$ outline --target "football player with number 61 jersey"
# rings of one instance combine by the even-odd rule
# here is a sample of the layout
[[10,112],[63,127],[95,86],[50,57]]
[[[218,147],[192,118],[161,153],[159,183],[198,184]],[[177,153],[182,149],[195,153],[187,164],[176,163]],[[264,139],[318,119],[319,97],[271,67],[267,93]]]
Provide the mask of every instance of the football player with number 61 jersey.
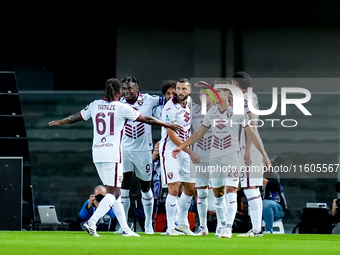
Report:
[[96,224],[99,219],[104,216],[112,206],[125,236],[140,236],[129,229],[120,199],[120,190],[122,179],[122,139],[124,126],[127,120],[135,120],[152,125],[163,126],[180,132],[183,129],[177,124],[162,122],[150,116],[144,116],[129,106],[119,102],[121,91],[121,84],[119,80],[113,78],[108,80],[105,85],[105,98],[94,101],[82,110],[63,119],[49,122],[49,126],[55,126],[74,123],[82,120],[86,121],[91,118],[93,123],[93,144],[92,148],[93,160],[102,183],[107,187],[107,193],[101,201],[97,209],[90,219],[83,225],[83,229],[87,231],[90,236],[99,236],[96,231]]

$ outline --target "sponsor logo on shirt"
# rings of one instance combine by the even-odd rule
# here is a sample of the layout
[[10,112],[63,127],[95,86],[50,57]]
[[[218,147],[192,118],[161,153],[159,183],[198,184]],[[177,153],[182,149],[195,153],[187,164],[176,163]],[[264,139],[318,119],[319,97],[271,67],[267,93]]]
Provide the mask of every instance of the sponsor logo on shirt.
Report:
[[106,143],[106,139],[104,136],[101,140],[101,144],[97,144],[92,147],[94,148],[98,148],[109,147],[113,147],[113,144],[111,143]]

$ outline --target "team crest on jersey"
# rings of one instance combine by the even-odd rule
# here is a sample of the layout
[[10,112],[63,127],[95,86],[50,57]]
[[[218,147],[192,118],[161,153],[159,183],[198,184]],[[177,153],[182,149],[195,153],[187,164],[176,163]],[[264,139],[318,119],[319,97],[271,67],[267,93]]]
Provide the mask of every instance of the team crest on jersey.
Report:
[[143,104],[143,99],[139,100],[137,102],[139,106],[142,106]]
[[173,172],[169,172],[167,175],[169,179],[172,179],[173,177]]
[[232,117],[233,113],[232,111],[227,111],[227,117],[230,118]]
[[104,136],[101,140],[101,143],[105,143],[106,142],[106,138]]

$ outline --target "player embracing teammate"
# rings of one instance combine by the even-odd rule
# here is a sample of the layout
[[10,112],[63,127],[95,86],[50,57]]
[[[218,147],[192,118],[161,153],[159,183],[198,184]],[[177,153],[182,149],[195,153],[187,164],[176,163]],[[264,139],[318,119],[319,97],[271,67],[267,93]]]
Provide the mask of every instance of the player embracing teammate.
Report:
[[[125,125],[124,133],[122,142],[123,154],[123,179],[121,193],[121,198],[126,217],[127,219],[130,206],[129,190],[133,173],[134,172],[140,183],[141,189],[141,196],[145,217],[144,229],[146,234],[154,234],[152,223],[152,219],[154,206],[154,199],[151,187],[151,181],[153,168],[152,155],[152,150],[153,146],[151,126],[138,121],[128,120]],[[163,106],[164,101],[164,97],[151,95],[139,92],[139,80],[132,76],[126,76],[121,79],[122,85],[122,91],[125,96],[121,98],[120,102],[131,107],[142,114],[151,116],[153,113],[153,109],[158,106]],[[121,229],[116,232],[121,233]]]
[[105,215],[112,207],[114,211],[122,229],[123,236],[140,236],[129,229],[121,202],[120,193],[120,189],[123,175],[122,152],[122,139],[124,126],[128,120],[144,123],[157,126],[164,126],[175,131],[182,130],[181,126],[168,122],[166,123],[149,116],[144,115],[125,104],[119,102],[121,95],[121,82],[114,78],[107,80],[105,87],[105,98],[93,101],[81,111],[73,114],[63,119],[49,122],[49,126],[56,126],[75,123],[79,121],[88,121],[91,117],[93,124],[93,144],[92,149],[93,161],[96,167],[99,176],[103,184],[107,189],[107,193],[101,201],[97,209],[90,219],[83,225],[83,229],[87,231],[90,236],[99,236],[96,231],[96,224],[99,219]]
[[[177,121],[177,124],[183,127],[184,131],[181,135],[169,129],[162,129],[162,137],[159,149],[161,160],[161,170],[163,183],[168,185],[168,194],[166,200],[166,206],[167,227],[166,235],[178,235],[182,233],[189,235],[195,235],[190,229],[187,221],[188,213],[192,198],[195,193],[195,179],[190,177],[190,159],[195,162],[198,160],[199,156],[187,147],[183,147],[184,152],[178,154],[176,159],[172,157],[172,151],[189,137],[191,121],[190,120],[190,116],[192,99],[189,95],[191,91],[191,85],[188,79],[184,78],[178,80],[176,87],[176,94],[167,102],[162,111],[162,120],[167,122],[170,121]],[[180,186],[182,184],[183,190],[179,198]]]

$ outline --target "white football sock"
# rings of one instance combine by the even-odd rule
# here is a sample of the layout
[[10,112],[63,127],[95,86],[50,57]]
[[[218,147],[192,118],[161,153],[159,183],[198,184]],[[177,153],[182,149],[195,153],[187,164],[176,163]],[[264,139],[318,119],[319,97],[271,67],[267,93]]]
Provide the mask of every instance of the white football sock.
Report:
[[123,189],[121,189],[121,197],[120,195],[122,205],[124,210],[126,219],[128,219],[128,214],[130,206],[129,190]]
[[226,206],[224,198],[224,194],[222,197],[215,197],[215,201],[216,213],[220,225],[225,226],[226,224],[226,216],[225,212],[226,210]]
[[227,227],[231,229],[234,222],[237,210],[237,194],[232,192],[231,193],[227,193],[227,218],[226,223],[227,221]]
[[188,211],[190,207],[192,198],[192,196],[188,196],[183,191],[178,201],[178,215],[177,222],[178,226],[183,226],[187,223],[188,215]]
[[262,203],[262,199],[258,188],[254,189],[244,189],[244,192],[247,198],[249,207],[249,214],[251,219],[252,225],[252,230],[257,233],[261,231],[262,213],[262,209],[261,205]]
[[167,224],[167,228],[170,229],[174,227],[175,225],[175,221],[177,214],[177,197],[172,195],[168,194],[166,200],[166,212]]
[[119,197],[113,204],[113,208],[114,212],[122,230],[126,233],[130,232],[131,231],[127,224],[127,218],[126,218],[123,206],[121,202],[121,198]]
[[151,189],[149,189],[149,191],[145,193],[141,191],[142,198],[142,202],[145,216],[145,226],[150,225],[152,225],[152,220],[154,203],[154,199],[153,194]]
[[99,219],[105,215],[110,209],[113,204],[116,200],[115,196],[113,194],[107,193],[104,197],[100,202],[94,213],[90,219],[88,221],[88,225],[91,227],[95,227]]
[[207,200],[208,194],[208,188],[204,188],[206,189],[197,189],[197,208],[200,224],[200,226],[207,227],[207,216],[208,198]]

